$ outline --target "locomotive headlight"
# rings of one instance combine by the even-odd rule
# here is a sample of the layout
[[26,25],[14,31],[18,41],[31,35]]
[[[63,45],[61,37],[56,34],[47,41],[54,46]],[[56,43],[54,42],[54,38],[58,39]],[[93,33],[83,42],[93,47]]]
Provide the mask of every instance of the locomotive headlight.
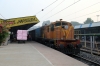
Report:
[[67,24],[66,26],[64,26],[65,29],[69,29],[68,28]]

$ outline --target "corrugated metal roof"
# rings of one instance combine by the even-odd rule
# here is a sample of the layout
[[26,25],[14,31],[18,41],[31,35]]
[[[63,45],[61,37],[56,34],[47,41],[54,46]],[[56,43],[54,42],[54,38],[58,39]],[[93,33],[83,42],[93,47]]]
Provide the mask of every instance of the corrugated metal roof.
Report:
[[86,28],[89,27],[90,24],[84,24],[83,23],[82,28]]
[[100,22],[94,22],[96,23],[92,23],[91,27],[95,27],[100,26]]
[[93,22],[95,23],[84,24],[75,26],[74,29],[84,28],[95,27],[100,26],[100,22]]
[[76,25],[78,26],[74,26],[74,29],[77,29],[81,27],[81,25]]

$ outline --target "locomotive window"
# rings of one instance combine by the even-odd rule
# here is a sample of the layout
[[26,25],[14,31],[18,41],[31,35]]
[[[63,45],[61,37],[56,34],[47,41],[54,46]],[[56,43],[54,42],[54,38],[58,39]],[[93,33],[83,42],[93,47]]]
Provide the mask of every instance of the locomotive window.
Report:
[[58,22],[54,25],[57,26],[61,26],[61,22]]
[[66,23],[64,22],[62,22],[62,25],[66,25]]
[[[61,22],[58,22],[54,25],[57,26],[61,26]],[[64,22],[62,22],[62,25],[68,25]]]

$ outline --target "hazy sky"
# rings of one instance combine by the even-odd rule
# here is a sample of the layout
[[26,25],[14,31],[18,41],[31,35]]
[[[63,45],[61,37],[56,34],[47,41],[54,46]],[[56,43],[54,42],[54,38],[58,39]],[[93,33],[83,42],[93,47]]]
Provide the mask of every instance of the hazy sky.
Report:
[[[32,16],[36,15],[37,17],[40,21],[41,22],[48,20],[52,21],[56,21],[57,20],[62,19],[66,21],[76,21],[80,23],[83,23],[86,19],[87,18],[92,18],[96,23],[97,19],[97,16],[95,15],[100,15],[100,0],[81,0],[75,4],[71,6],[70,5],[79,0],[56,0],[58,1],[54,0],[0,0],[0,13],[1,14],[6,18],[3,18],[0,14],[0,17],[0,18],[5,19],[15,18],[19,17]],[[48,7],[47,6],[54,2],[55,1],[56,1],[55,3]],[[65,7],[66,9],[62,11],[60,10],[64,9]],[[42,11],[40,10],[44,9],[44,11]],[[61,4],[58,6],[56,5]],[[68,7],[69,5],[70,7]],[[68,8],[66,8],[67,6]],[[39,12],[40,11],[42,12]],[[59,12],[60,11],[62,12]],[[39,14],[36,14],[37,13]],[[59,14],[56,14],[57,13]],[[54,15],[55,14],[57,15]],[[53,15],[55,16],[52,16]],[[50,17],[51,16],[53,17]],[[100,22],[100,19],[99,20]]]

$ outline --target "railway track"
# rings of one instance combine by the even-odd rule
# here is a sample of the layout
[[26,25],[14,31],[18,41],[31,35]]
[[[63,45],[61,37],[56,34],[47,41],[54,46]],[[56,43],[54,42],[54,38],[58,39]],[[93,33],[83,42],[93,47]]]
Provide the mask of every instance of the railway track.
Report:
[[[71,55],[68,55],[84,63],[89,65],[90,66],[100,66],[100,56],[91,54],[91,53],[86,51],[82,51],[82,48],[80,52],[80,53],[76,55],[75,54]],[[65,54],[67,53],[60,51],[61,52]],[[58,51],[60,50],[55,49]]]
[[[70,55],[69,56],[74,58],[84,63],[89,65],[90,66],[100,66],[100,56],[91,54],[90,52],[84,51],[81,50],[79,54],[75,55],[76,54]],[[67,53],[60,51],[61,52],[65,54]],[[54,49],[58,51],[60,50]]]
[[[100,57],[96,55],[92,55],[92,54],[86,52],[80,51],[80,54],[74,55],[74,56],[78,58],[75,58],[79,60],[79,61],[83,61],[84,62],[90,66],[100,66]],[[84,60],[82,60],[82,59],[83,59]]]

